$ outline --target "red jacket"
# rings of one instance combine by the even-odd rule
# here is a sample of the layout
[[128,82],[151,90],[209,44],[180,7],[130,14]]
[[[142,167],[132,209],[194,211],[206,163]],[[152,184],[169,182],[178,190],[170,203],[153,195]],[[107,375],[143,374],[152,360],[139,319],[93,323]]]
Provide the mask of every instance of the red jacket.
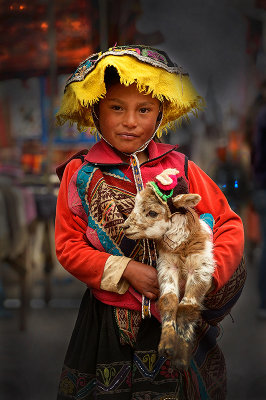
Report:
[[[55,240],[57,256],[63,267],[78,279],[85,283],[91,288],[99,289],[105,264],[110,254],[89,246],[86,237],[87,221],[71,211],[68,204],[68,193],[70,179],[83,162],[79,159],[74,159],[66,165],[61,184],[58,197],[55,230]],[[213,276],[216,291],[222,287],[231,277],[240,263],[243,254],[244,242],[243,228],[241,220],[231,209],[223,194],[215,183],[196,165],[192,161],[188,161],[187,173],[191,192],[201,194],[202,200],[196,208],[199,214],[210,213],[214,216],[215,223],[213,232],[214,246],[214,254],[217,266]],[[141,171],[144,185],[153,178],[165,168],[174,168],[177,147],[166,144],[157,144],[152,141],[148,146],[149,161],[141,165]],[[85,160],[92,163],[116,166],[130,179],[134,182],[131,168],[122,162],[121,158],[103,141],[99,141],[86,155]]]

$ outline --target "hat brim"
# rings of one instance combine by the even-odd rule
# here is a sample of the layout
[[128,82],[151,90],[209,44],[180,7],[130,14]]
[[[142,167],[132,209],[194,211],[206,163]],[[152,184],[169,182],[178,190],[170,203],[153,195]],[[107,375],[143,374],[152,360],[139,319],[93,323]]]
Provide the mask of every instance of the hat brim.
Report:
[[163,118],[156,135],[160,137],[163,131],[177,123],[183,118],[189,119],[189,112],[197,116],[198,111],[202,110],[205,104],[204,99],[198,95],[189,78],[188,74],[176,73],[171,73],[166,70],[141,61],[130,55],[108,55],[105,57],[101,58],[93,70],[90,71],[82,80],[74,81],[67,85],[62,101],[61,106],[56,116],[57,125],[63,125],[67,120],[72,124],[76,123],[79,131],[84,131],[91,127],[91,133],[97,132],[93,119],[92,112],[92,106],[106,95],[106,89],[104,79],[106,68],[112,66],[116,69],[120,77],[121,84],[128,86],[132,84],[136,84],[138,90],[144,94],[150,94],[163,103]]

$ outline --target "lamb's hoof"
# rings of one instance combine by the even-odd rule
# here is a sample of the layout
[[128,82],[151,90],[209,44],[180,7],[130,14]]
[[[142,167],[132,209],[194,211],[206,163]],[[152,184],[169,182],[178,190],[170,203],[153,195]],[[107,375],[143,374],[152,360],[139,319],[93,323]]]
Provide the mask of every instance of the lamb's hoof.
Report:
[[158,351],[159,355],[171,360],[174,359],[175,355],[175,348],[172,346],[168,344],[160,344],[158,348]]
[[192,341],[187,341],[182,338],[178,337],[177,340],[176,347],[176,351],[174,359],[172,361],[174,366],[179,369],[186,369],[189,367],[192,353],[193,343]]
[[185,304],[181,302],[179,305],[176,318],[178,326],[180,322],[182,325],[185,319],[186,323],[191,323],[193,324],[197,322],[200,318],[200,309],[198,305],[190,304]]
[[190,359],[186,359],[182,358],[183,359],[178,358],[177,359],[173,359],[172,362],[172,366],[177,369],[181,370],[185,370],[189,368],[190,363]]
[[177,335],[175,330],[173,328],[165,329],[165,332],[162,333],[161,339],[158,348],[158,352],[160,356],[163,356],[171,360],[175,358],[176,352]]

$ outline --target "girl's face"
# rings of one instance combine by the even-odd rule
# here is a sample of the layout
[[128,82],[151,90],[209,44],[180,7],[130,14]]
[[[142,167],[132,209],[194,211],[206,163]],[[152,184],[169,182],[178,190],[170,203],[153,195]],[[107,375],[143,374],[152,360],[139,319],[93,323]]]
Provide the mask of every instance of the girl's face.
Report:
[[139,92],[135,84],[127,86],[118,83],[111,86],[108,90],[104,99],[100,100],[99,105],[99,125],[101,133],[106,140],[115,148],[120,151],[126,153],[133,153],[143,145],[147,140],[151,138],[157,126],[157,120],[160,109],[160,103],[158,99],[153,98],[151,94],[146,95]]

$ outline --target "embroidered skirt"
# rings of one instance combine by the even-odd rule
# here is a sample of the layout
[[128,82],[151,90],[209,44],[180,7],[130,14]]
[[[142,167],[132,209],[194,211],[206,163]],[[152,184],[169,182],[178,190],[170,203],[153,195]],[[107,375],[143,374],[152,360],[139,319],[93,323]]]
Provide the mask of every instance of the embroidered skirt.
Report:
[[218,333],[218,327],[212,327],[203,322],[199,327],[198,340],[195,346],[194,356],[188,370],[182,372],[172,367],[170,361],[158,355],[157,351],[161,330],[160,323],[153,317],[142,321],[138,313],[106,305],[95,299],[88,289],[84,295],[65,359],[60,380],[57,400],[86,400],[95,399],[102,400],[106,399],[119,400],[156,400],[169,399],[189,400],[210,399],[225,400],[225,366],[222,354],[216,344],[216,338]]

